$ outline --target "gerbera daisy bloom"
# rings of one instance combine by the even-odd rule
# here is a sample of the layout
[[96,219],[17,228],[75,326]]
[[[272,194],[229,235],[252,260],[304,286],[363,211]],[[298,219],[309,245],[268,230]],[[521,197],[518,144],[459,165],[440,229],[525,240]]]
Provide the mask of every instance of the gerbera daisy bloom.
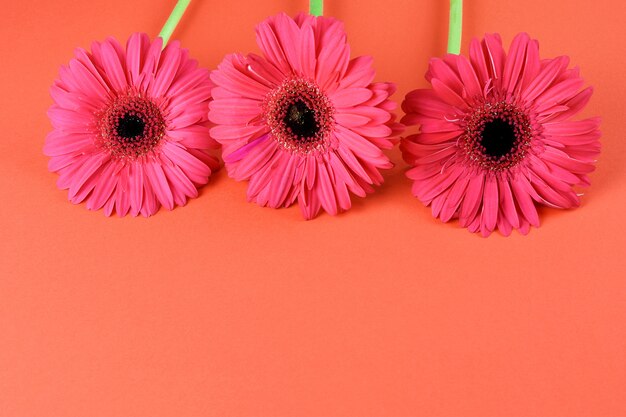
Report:
[[362,197],[384,181],[379,171],[393,166],[382,150],[391,148],[401,129],[392,112],[396,105],[388,98],[396,90],[392,83],[372,83],[374,74],[371,57],[350,58],[344,25],[336,19],[302,14],[293,19],[282,13],[263,22],[256,29],[258,43],[264,56],[229,54],[210,76],[215,84],[209,117],[216,126],[211,129],[212,136],[223,146],[223,158],[229,175],[237,180],[250,180],[247,193],[249,201],[274,208],[290,206],[297,201],[305,218],[312,219],[322,209],[333,215],[352,206],[349,192]]
[[48,169],[59,174],[58,187],[69,190],[69,199],[73,204],[86,200],[87,209],[97,210],[104,207],[105,214],[110,215],[114,210],[121,216],[128,214],[150,216],[162,206],[171,210],[176,205],[184,205],[188,198],[198,196],[197,187],[206,184],[212,171],[218,167],[218,160],[208,152],[219,145],[210,136],[207,116],[212,87],[207,69],[199,68],[177,41],[162,48],[162,38],[151,41],[146,34],[135,33],[129,38],[125,50],[115,38],[93,43],[91,50],[78,49],[67,67],[61,68],[59,77],[50,90],[54,103],[47,111],[54,129],[46,138],[44,153],[51,157]]
[[486,35],[483,41],[472,40],[469,57],[449,54],[440,59],[432,59],[426,77],[433,88],[416,90],[407,94],[402,106],[407,115],[401,120],[407,125],[420,124],[420,133],[402,139],[401,148],[405,161],[413,167],[406,174],[413,182],[412,193],[432,209],[432,214],[445,222],[458,217],[461,225],[486,237],[496,228],[506,236],[515,228],[525,235],[531,226],[539,227],[538,205],[564,209],[579,206],[580,199],[574,187],[589,185],[588,174],[594,170],[594,162],[600,150],[598,117],[574,122],[571,118],[583,109],[592,95],[592,87],[581,89],[584,83],[577,68],[568,69],[569,59],[565,56],[540,60],[537,41],[522,33],[515,37],[508,53],[504,51],[499,34]]

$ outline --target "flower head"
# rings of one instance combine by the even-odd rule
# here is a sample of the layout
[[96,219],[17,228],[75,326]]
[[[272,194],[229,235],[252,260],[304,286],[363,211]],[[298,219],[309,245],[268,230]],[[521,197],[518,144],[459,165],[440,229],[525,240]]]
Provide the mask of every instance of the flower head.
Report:
[[46,138],[44,153],[51,157],[48,169],[59,174],[58,187],[69,190],[69,200],[75,204],[87,200],[87,208],[95,210],[103,208],[108,216],[115,210],[120,217],[128,214],[149,216],[155,213],[161,205],[170,210],[176,205],[184,205],[189,197],[197,197],[197,187],[207,183],[211,172],[218,167],[218,160],[208,152],[219,145],[210,137],[207,116],[212,87],[207,70],[198,68],[196,62],[190,59],[187,50],[181,49],[178,42],[172,42],[163,49],[160,37],[151,42],[146,34],[135,33],[128,40],[125,51],[115,39],[92,43],[91,52],[79,48],[67,67],[63,67],[50,92],[54,101],[48,112],[54,129]]
[[396,89],[391,83],[372,83],[374,76],[371,57],[359,57],[351,60],[343,24],[336,19],[302,14],[293,19],[283,13],[266,20],[257,27],[257,41],[264,56],[235,54],[227,56],[210,76],[215,84],[209,117],[216,125],[211,131],[214,138],[222,144],[224,162],[230,176],[238,180],[249,180],[248,199],[261,205],[276,208],[289,206],[297,201],[305,218],[314,218],[322,208],[331,214],[351,208],[350,192],[362,197],[374,190],[370,185],[383,183],[379,170],[393,166],[381,150],[391,148],[401,129],[392,112],[396,105],[388,98]]
[[568,69],[569,59],[565,56],[540,60],[537,41],[523,33],[516,36],[508,53],[504,51],[499,35],[486,35],[483,41],[473,40],[470,46],[470,57],[449,54],[442,58],[432,59],[426,77],[433,88],[415,90],[407,94],[403,107],[406,114],[402,121],[407,125],[420,124],[420,133],[403,138],[401,148],[405,161],[413,167],[406,174],[413,182],[413,193],[425,204],[431,206],[433,215],[445,221],[458,217],[462,226],[486,236],[497,228],[506,236],[515,228],[526,234],[531,226],[539,227],[538,204],[561,209],[579,206],[580,199],[574,188],[589,185],[588,174],[594,170],[595,160],[600,150],[598,117],[574,122],[570,119],[584,108],[592,94],[591,86],[581,90],[584,83],[577,69]]

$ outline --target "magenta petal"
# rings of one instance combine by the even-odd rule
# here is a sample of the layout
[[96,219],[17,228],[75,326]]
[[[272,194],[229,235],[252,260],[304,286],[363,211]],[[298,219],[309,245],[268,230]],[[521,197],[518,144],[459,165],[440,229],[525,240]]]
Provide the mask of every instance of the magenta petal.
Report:
[[150,84],[149,92],[155,97],[162,97],[170,87],[179,67],[181,54],[179,43],[177,41],[173,41],[166,46],[161,55],[157,73],[153,83]]
[[267,165],[278,152],[278,145],[266,135],[263,140],[258,143],[258,147],[255,152],[249,152],[242,158],[240,163],[234,167],[231,176],[237,180],[245,180],[250,178],[255,173]]
[[500,179],[502,180],[498,180],[499,202],[499,206],[501,213],[506,217],[506,223],[516,229],[520,227],[519,219],[512,192],[508,181]]
[[114,193],[115,188],[117,184],[117,178],[116,173],[119,169],[118,163],[113,162],[109,162],[103,169],[91,197],[87,202],[87,208],[91,210],[97,210],[103,207]]
[[453,106],[459,109],[463,109],[467,108],[467,104],[463,98],[461,97],[449,87],[445,84],[437,79],[432,79],[433,90],[437,93],[438,97],[444,101],[449,103]]
[[569,61],[568,57],[563,56],[554,59],[549,62],[538,75],[522,93],[522,98],[527,102],[531,102],[534,100],[547,89],[558,75],[565,70]]
[[520,81],[520,74],[523,68],[526,57],[526,51],[531,38],[525,33],[519,33],[513,40],[505,63],[503,75],[503,87],[511,94],[515,91],[516,87]]
[[164,172],[160,165],[153,161],[145,162],[145,172],[153,190],[154,190],[156,196],[159,201],[166,209],[171,210],[174,208],[174,204],[173,195]]
[[[444,84],[458,95],[461,95],[464,88],[463,82],[461,80],[459,74],[446,63],[443,59],[434,58],[429,61],[429,68],[426,79],[432,83],[432,79],[437,79]],[[451,59],[456,63],[458,57],[452,56]]]
[[460,76],[462,80],[463,88],[466,92],[466,94],[469,99],[480,98],[482,95],[482,90],[480,82],[476,73],[472,67],[469,61],[463,56],[459,56],[457,60],[457,65],[459,70]]
[[483,200],[482,222],[486,230],[490,233],[495,229],[496,225],[499,205],[498,188],[497,180],[492,176],[488,176],[485,181],[484,187]]
[[346,107],[350,107],[355,106],[362,103],[366,101],[372,97],[372,91],[367,88],[351,88],[347,89],[339,90],[330,96],[333,101],[334,105],[339,108]]
[[373,62],[373,58],[369,56],[362,56],[350,60],[344,77],[340,82],[340,88],[357,87],[364,87],[370,84],[374,80],[375,72],[372,66]]
[[[570,121],[588,102],[593,89],[585,88],[577,68],[568,69],[568,57],[540,60],[538,42],[523,33],[515,36],[507,55],[498,34],[486,35],[483,41],[473,40],[469,48],[469,60],[462,56],[446,54],[442,59],[432,59],[426,78],[433,88],[412,90],[406,96],[401,108],[407,113],[401,120],[405,125],[419,125],[419,132],[402,138],[400,148],[403,158],[410,166],[406,176],[413,181],[412,192],[426,205],[431,205],[433,215],[445,222],[458,216],[462,226],[488,237],[496,227],[507,237],[514,228],[526,235],[531,225],[539,226],[537,204],[561,209],[578,206],[580,198],[575,186],[587,186],[600,150],[599,118]],[[450,172],[463,172],[457,177],[444,175]]]
[[461,206],[460,217],[462,224],[467,224],[473,221],[480,206],[483,198],[484,174],[481,173],[471,177]]
[[526,188],[530,185],[527,185],[526,187],[521,184],[527,180],[518,179],[520,178],[518,177],[511,182],[512,191],[515,197],[516,202],[520,209],[526,220],[536,227],[539,227],[539,220],[537,212],[535,206],[531,197]]
[[489,71],[491,77],[494,81],[494,84],[498,85],[502,82],[505,60],[505,53],[502,46],[502,42],[499,34],[486,34],[482,44],[488,71]]
[[248,155],[253,148],[265,142],[270,138],[269,133],[254,140],[243,146],[234,152],[224,156],[224,161],[230,163],[238,162],[239,161]]
[[[79,48],[67,68],[61,68],[59,77],[50,91],[54,102],[49,111],[54,130],[47,136],[44,152],[52,157],[49,168],[60,173],[59,186],[69,188],[68,197],[74,204],[85,200],[88,209],[103,209],[108,217],[115,209],[120,216],[141,214],[148,216],[155,213],[161,204],[170,209],[176,204],[183,205],[188,197],[196,192],[189,189],[190,177],[199,185],[204,184],[217,162],[207,151],[217,147],[217,143],[211,138],[208,126],[208,108],[211,97],[211,84],[206,70],[201,70],[175,40],[161,53],[162,39],[151,42],[146,34],[131,34],[126,44],[126,50],[113,38],[93,43],[91,54]],[[162,164],[170,164],[165,169]]]
[[284,204],[286,198],[290,189],[293,185],[296,167],[299,162],[297,158],[289,157],[288,156],[283,158],[283,163],[277,166],[277,169],[281,172],[281,176],[277,178],[271,185],[269,203],[270,207],[277,208]]
[[333,215],[337,215],[337,205],[335,197],[331,183],[325,163],[319,163],[317,166],[317,173],[318,171],[317,180],[318,178],[316,190],[322,206],[329,214]]
[[125,70],[120,62],[119,57],[113,46],[110,42],[101,43],[102,61],[105,71],[109,77],[109,81],[113,89],[117,91],[123,91],[127,88],[128,84],[125,74]]

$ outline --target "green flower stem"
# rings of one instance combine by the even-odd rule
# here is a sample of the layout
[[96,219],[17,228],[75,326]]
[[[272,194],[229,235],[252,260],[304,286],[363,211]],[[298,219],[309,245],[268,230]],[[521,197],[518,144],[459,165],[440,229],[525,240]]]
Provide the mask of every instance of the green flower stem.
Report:
[[181,19],[191,0],[178,0],[176,5],[160,32],[159,35],[163,40],[163,48],[167,44],[171,36]]
[[449,28],[447,52],[453,54],[459,54],[460,50],[462,31],[462,24],[463,2],[462,0],[450,0]]
[[318,16],[322,16],[323,14],[323,0],[310,0],[309,7],[309,11],[311,15]]

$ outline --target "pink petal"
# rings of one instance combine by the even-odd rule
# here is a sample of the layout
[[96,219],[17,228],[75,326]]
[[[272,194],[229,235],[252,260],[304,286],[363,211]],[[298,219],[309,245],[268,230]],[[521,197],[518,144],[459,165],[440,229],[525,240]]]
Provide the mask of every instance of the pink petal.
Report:
[[296,167],[300,159],[298,156],[288,154],[284,152],[282,154],[282,164],[277,165],[278,170],[277,174],[270,185],[270,196],[269,203],[270,207],[278,208],[285,203],[285,200],[291,187],[293,186]]
[[109,82],[112,89],[119,92],[124,91],[129,85],[125,75],[125,69],[124,69],[117,53],[113,46],[110,42],[104,42],[101,46],[101,59]]
[[332,215],[336,215],[338,211],[337,208],[337,204],[332,186],[326,166],[323,162],[317,164],[316,194],[320,199],[321,204],[325,211]]
[[307,189],[311,190],[315,184],[316,175],[318,162],[317,162],[316,158],[312,156],[308,156],[306,159],[305,184],[306,182]]
[[270,63],[277,67],[280,70],[282,74],[289,74],[291,71],[289,64],[284,52],[271,24],[267,21],[266,21],[259,24],[256,29],[256,35],[257,43]]
[[99,175],[99,179],[95,187],[91,196],[87,202],[87,208],[91,210],[97,210],[103,207],[113,193],[117,183],[117,171],[119,171],[119,167],[118,163],[112,161],[104,166],[104,168]]
[[446,195],[446,200],[444,205],[441,210],[440,217],[443,222],[446,222],[453,218],[457,213],[462,200],[464,196],[471,177],[464,172],[460,176],[460,178],[456,180]]
[[533,200],[527,190],[530,186],[525,179],[524,179],[519,175],[512,180],[510,184],[518,206],[520,209],[526,220],[536,227],[539,227],[539,219]]
[[214,147],[212,138],[210,136],[208,127],[199,125],[193,125],[184,128],[167,132],[168,137],[173,138],[187,148],[206,149],[210,149]]
[[558,115],[558,119],[563,120],[568,119],[582,111],[589,101],[593,93],[593,87],[588,87],[581,91],[565,103],[569,108],[569,110],[561,113]]
[[373,138],[387,138],[392,135],[393,132],[391,128],[385,125],[372,125],[371,123],[365,126],[355,126],[350,129],[354,133],[363,137],[371,139],[370,142],[374,143]]
[[161,53],[162,49],[162,39],[158,36],[150,45],[147,52],[146,51],[145,60],[141,71],[140,78],[140,84],[139,86],[140,90],[147,90],[148,86],[154,81],[154,76]]
[[272,177],[271,173],[273,166],[273,161],[270,162],[262,166],[256,167],[256,169],[252,176],[250,177],[250,181],[247,192],[248,198],[249,201],[253,201],[260,192],[268,187],[273,177]]
[[507,237],[511,234],[513,227],[508,221],[504,214],[503,213],[501,209],[497,220],[497,225],[498,229],[503,236]]
[[165,174],[159,163],[155,161],[147,161],[144,165],[145,172],[155,194],[162,206],[171,211],[174,207],[173,196]]
[[[159,207],[157,199],[150,182],[147,178],[148,174],[144,171],[143,196],[143,203],[141,207],[141,213],[144,217],[148,217],[154,214],[158,211]],[[146,165],[140,165],[142,170]]]
[[495,229],[496,225],[499,205],[498,194],[498,183],[494,176],[488,175],[485,181],[482,203],[483,203],[482,214],[482,218],[481,222],[484,227],[485,231],[483,232],[483,236],[490,234]]
[[[448,114],[454,113],[455,111],[454,107],[440,98],[434,90],[418,89],[408,93],[402,105],[402,109],[407,113],[416,113],[435,118],[443,118]],[[406,123],[405,118],[403,118],[401,122]]]
[[348,66],[343,78],[341,80],[339,86],[340,89],[352,87],[364,87],[370,84],[374,80],[375,72],[372,66],[373,62],[373,58],[369,56],[360,56],[349,61]]
[[380,108],[362,105],[363,106],[353,107],[344,111],[357,115],[367,117],[370,119],[370,123],[377,125],[382,125],[388,122],[392,118],[392,114],[387,111]]
[[587,174],[596,170],[593,164],[575,159],[571,157],[566,153],[550,147],[546,147],[545,151],[541,155],[542,159],[543,159],[570,171],[571,172],[579,174]]
[[69,190],[69,198],[71,199],[78,193],[89,178],[93,176],[109,159],[109,154],[102,152],[88,158],[84,158],[84,162],[80,169],[75,173],[74,180]]
[[[300,65],[300,51],[298,46],[302,44],[300,37],[300,29],[293,19],[284,13],[280,13],[273,19],[273,29],[280,46],[291,68],[298,74],[303,74],[303,71]],[[311,49],[315,47],[314,45],[310,45]]]
[[[268,136],[270,135],[265,135],[258,139],[250,143],[251,147],[241,151],[245,153],[242,157],[240,153],[232,156],[235,158],[242,158],[233,172],[233,177],[237,180],[245,180],[250,178],[257,171],[262,168],[271,161],[278,149],[277,143]],[[257,147],[254,149],[250,149],[253,147]]]
[[149,91],[153,97],[160,97],[166,94],[167,90],[169,89],[180,65],[181,53],[179,43],[178,41],[173,41],[167,45],[161,54],[155,80],[150,86]]
[[474,38],[470,43],[469,49],[470,61],[474,70],[478,77],[481,85],[485,85],[490,78],[485,60],[485,58],[481,44],[478,39]]
[[576,121],[562,121],[542,124],[546,134],[557,136],[568,136],[583,135],[594,131],[598,129],[601,120],[597,117]]
[[208,178],[211,173],[210,169],[207,165],[187,151],[172,143],[166,143],[162,148],[162,153],[175,164],[179,166],[188,178],[190,178],[194,183],[202,185],[208,183]]
[[93,135],[82,133],[65,133],[54,130],[47,135],[43,150],[45,155],[50,156],[59,156],[67,154],[77,154],[87,152],[95,149]]
[[550,86],[553,81],[561,72],[565,70],[570,58],[563,56],[550,60],[550,61],[524,91],[522,91],[522,98],[525,102],[529,103],[536,99],[540,95]]
[[330,97],[334,104],[338,108],[342,108],[355,106],[362,103],[366,101],[372,97],[372,91],[366,88],[349,88],[335,91]]
[[476,215],[483,197],[483,187],[485,178],[484,173],[480,172],[472,175],[468,184],[461,207],[460,215],[461,225],[464,227],[473,221]]
[[537,40],[531,40],[527,45],[525,62],[520,75],[521,83],[518,82],[516,94],[520,91],[525,91],[528,87],[535,79],[539,73],[541,67],[539,53],[539,46]]
[[[501,212],[505,217],[508,224],[517,229],[520,225],[516,207],[515,206],[515,202],[508,180],[504,179],[498,179],[499,201],[499,207]],[[499,225],[499,229],[502,230],[500,227]]]
[[214,100],[209,105],[210,110],[209,114],[209,118],[213,123],[231,125],[246,125],[255,118],[259,117],[262,111],[261,102],[254,100],[243,98],[226,99]]
[[520,76],[526,57],[526,50],[531,38],[525,33],[519,33],[513,40],[505,63],[503,75],[503,81],[502,85],[504,90],[510,94],[514,92],[517,85],[521,80]]
[[146,34],[140,33],[134,33],[128,38],[126,49],[126,67],[130,83],[133,85],[137,85],[140,79],[141,68],[142,62],[150,44],[150,40]]
[[98,103],[105,103],[108,96],[108,87],[101,84],[98,80],[82,63],[77,60],[73,60],[69,62],[69,67],[74,79],[78,86],[81,93],[94,100]]
[[452,169],[443,171],[437,176],[435,178],[428,181],[423,181],[420,183],[420,187],[417,194],[414,194],[422,201],[430,201],[447,190],[459,179],[460,175],[464,173],[464,168],[456,166]]
[[[578,78],[574,79],[569,79],[554,85],[544,92],[541,97],[541,101],[535,109],[535,112],[540,115],[563,102],[567,101],[575,96],[584,83],[583,79]],[[565,110],[567,110],[566,106]]]
[[299,66],[303,75],[309,78],[313,77],[315,73],[316,61],[316,55],[314,37],[313,29],[310,23],[306,23],[301,27],[300,40],[300,62]]
[[[286,76],[272,63],[267,61],[266,59],[255,54],[249,54],[246,56],[250,71],[266,81],[266,83],[275,86],[280,85]],[[315,65],[313,60],[313,63],[309,63],[306,65]]]
[[375,160],[385,156],[380,149],[364,138],[350,130],[337,125],[335,133],[339,141],[350,149],[358,156],[362,158],[374,159]]
[[445,102],[461,110],[464,110],[468,108],[468,106],[465,100],[445,84],[437,79],[433,79],[432,82],[433,89],[440,99]]
[[466,92],[467,98],[471,100],[477,99],[482,96],[482,89],[477,75],[467,58],[463,56],[459,56],[457,62],[459,72],[462,82],[464,88]]
[[251,126],[229,125],[218,125],[210,129],[211,136],[220,141],[232,140],[239,139],[246,139],[252,136],[261,135],[263,130],[268,129],[264,126],[250,125]]
[[126,164],[120,171],[118,175],[118,184],[116,188],[116,193],[114,197],[112,195],[111,199],[115,201],[115,209],[119,217],[123,217],[129,212],[130,206],[129,181],[130,164]]
[[141,210],[143,202],[144,188],[144,178],[143,168],[140,163],[137,162],[129,164],[129,194],[131,209],[131,215],[137,216]]
[[269,91],[269,88],[258,80],[249,70],[236,68],[234,62],[245,59],[239,55],[231,54],[233,55],[227,55],[219,65],[217,71],[212,71],[210,75],[211,80],[217,85],[239,95],[245,92],[246,96],[255,99],[263,99]]
[[345,146],[340,145],[337,149],[339,155],[341,159],[350,169],[353,172],[361,178],[367,183],[371,183],[372,180],[355,157],[353,153]]
[[180,94],[190,90],[202,83],[210,82],[209,75],[209,71],[203,68],[195,68],[197,69],[180,72],[172,82],[168,91],[168,96],[174,98]]
[[[464,86],[459,76],[443,59],[437,58],[431,58],[429,64],[429,69],[426,77],[427,81],[432,83],[432,79],[436,79],[440,81],[453,91],[458,95],[462,94]],[[456,55],[452,56],[456,66],[456,61],[461,60]]]
[[496,85],[499,85],[502,81],[504,66],[506,58],[501,39],[499,34],[486,34],[482,43],[488,70],[492,79]]

